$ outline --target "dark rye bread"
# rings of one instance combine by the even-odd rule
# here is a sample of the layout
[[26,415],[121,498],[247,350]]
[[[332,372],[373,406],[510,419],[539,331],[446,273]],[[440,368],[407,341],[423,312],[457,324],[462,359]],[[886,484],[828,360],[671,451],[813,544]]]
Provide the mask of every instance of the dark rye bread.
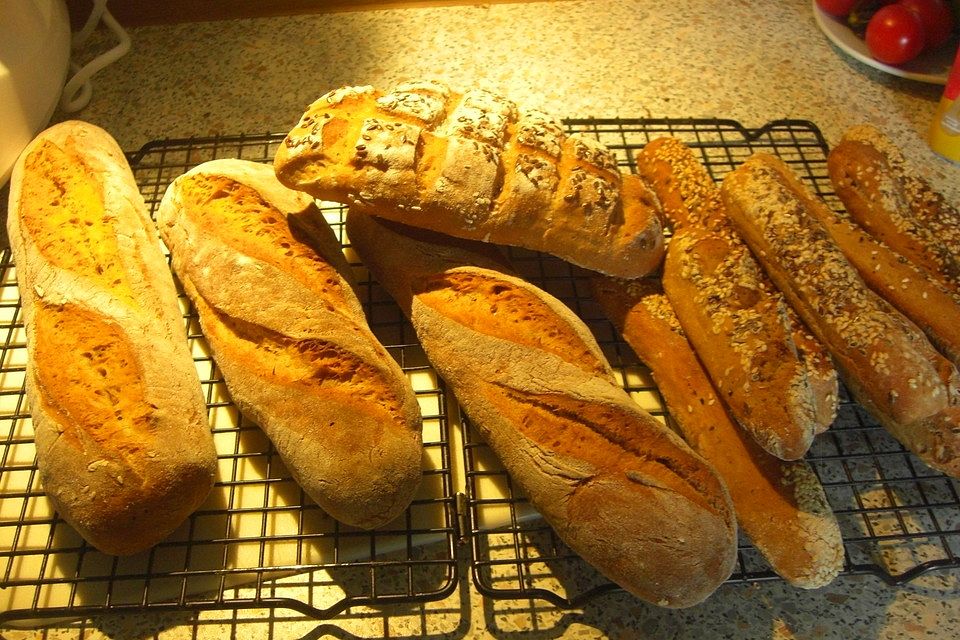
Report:
[[636,156],[638,171],[661,201],[661,210],[674,232],[668,247],[663,273],[663,285],[679,320],[720,394],[736,420],[770,453],[784,459],[798,459],[806,453],[815,434],[824,430],[834,421],[838,399],[837,374],[825,351],[785,303],[757,263],[727,217],[719,190],[702,164],[680,140],[667,137],[651,141]]
[[314,102],[287,136],[276,155],[275,170],[282,183],[322,199],[362,206],[367,213],[454,236],[528,248],[553,254],[586,268],[623,277],[638,277],[657,269],[663,254],[662,234],[654,198],[635,175],[620,173],[614,153],[589,136],[567,135],[559,123],[542,112],[522,109],[508,99],[478,88],[458,94],[439,82],[405,82],[385,94],[368,87],[347,87],[331,91]]
[[736,526],[728,494],[713,469],[667,428],[640,408],[615,381],[611,370],[587,327],[558,300],[511,274],[488,246],[414,230],[350,210],[347,221],[348,237],[369,269],[408,314],[427,355],[512,478],[568,546],[612,580],[644,600],[666,607],[687,607],[703,600],[730,575],[736,555]]
[[108,554],[127,555],[146,550],[170,535],[205,499],[214,483],[216,456],[199,379],[189,349],[178,297],[154,227],[122,151],[106,131],[83,122],[67,121],[42,132],[23,152],[12,173],[7,228],[16,267],[27,342],[26,388],[37,451],[37,464],[43,488],[59,514],[96,548]]
[[849,390],[894,436],[930,466],[955,477],[960,475],[960,414],[957,369],[934,349],[919,329],[867,286],[820,221],[827,206],[812,195],[784,162],[767,154],[755,154],[724,179],[721,191],[731,219],[778,288],[830,352]]
[[687,339],[672,308],[659,283],[653,279],[622,280],[597,276],[591,282],[593,293],[605,313],[644,363],[648,366],[673,418],[686,442],[715,468],[729,490],[739,525],[777,574],[794,586],[811,589],[828,585],[843,568],[844,548],[839,526],[815,472],[805,460],[784,461],[766,452],[732,420]]
[[294,479],[319,506],[341,522],[366,529],[385,524],[400,515],[411,502],[422,475],[421,419],[417,400],[402,370],[371,333],[352,287],[350,271],[335,236],[311,198],[278,184],[270,166],[238,160],[216,160],[199,165],[173,182],[164,195],[158,214],[159,229],[171,252],[172,263],[197,311],[203,331],[232,398],[243,414],[258,424],[272,441]]
[[911,168],[896,145],[876,127],[869,125],[858,125],[847,130],[828,156],[828,170],[834,188],[852,219],[876,240],[904,257],[956,293],[960,290],[960,213]]

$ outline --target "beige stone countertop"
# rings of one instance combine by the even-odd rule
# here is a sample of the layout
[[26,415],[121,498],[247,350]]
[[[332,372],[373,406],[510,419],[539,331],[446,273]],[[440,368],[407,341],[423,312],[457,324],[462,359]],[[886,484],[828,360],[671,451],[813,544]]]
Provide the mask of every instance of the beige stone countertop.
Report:
[[[88,107],[75,116],[105,127],[128,151],[157,138],[288,131],[310,102],[334,87],[367,84],[385,88],[403,80],[427,77],[443,80],[458,88],[481,86],[562,117],[717,117],[734,119],[751,128],[780,117],[815,121],[831,145],[849,125],[869,121],[887,132],[934,185],[954,202],[960,201],[960,168],[934,156],[923,140],[943,87],[895,77],[852,59],[831,44],[815,24],[810,0],[758,3],[739,0],[721,3],[686,0],[671,2],[597,0],[421,7],[137,28],[132,31],[132,52],[94,78],[94,96]],[[84,61],[105,42],[96,38],[76,59]]]
[[[286,132],[315,97],[342,85],[390,86],[401,80],[430,77],[460,88],[481,86],[563,117],[717,117],[734,119],[751,128],[782,117],[814,121],[832,144],[849,125],[870,121],[888,132],[931,183],[955,203],[960,201],[960,168],[931,154],[923,139],[943,87],[898,78],[851,59],[828,42],[815,23],[809,0],[772,2],[677,0],[671,2],[605,0],[414,7],[131,29],[132,51],[95,77],[92,102],[75,116],[104,127],[130,152],[153,139],[247,133]],[[216,612],[110,617],[47,631],[0,630],[4,640],[27,638],[235,638],[239,640],[335,637],[521,638],[950,638],[960,636],[960,569],[928,574],[902,587],[891,587],[871,576],[844,576],[819,591],[799,591],[779,581],[725,585],[702,605],[679,611],[659,609],[622,593],[607,594],[567,613],[541,601],[489,601],[477,594],[465,565],[456,593],[436,603],[350,610],[328,621],[290,619],[289,613],[264,611]],[[76,57],[82,61],[107,47],[109,39],[99,33]]]

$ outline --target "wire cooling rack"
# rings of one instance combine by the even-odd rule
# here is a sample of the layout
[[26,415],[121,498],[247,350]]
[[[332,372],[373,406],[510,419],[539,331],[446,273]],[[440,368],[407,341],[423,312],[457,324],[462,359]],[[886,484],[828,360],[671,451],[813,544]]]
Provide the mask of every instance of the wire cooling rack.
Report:
[[[960,501],[958,483],[933,470],[909,453],[842,390],[841,407],[832,429],[817,437],[807,457],[823,484],[840,525],[845,544],[844,574],[873,573],[892,585],[904,583],[925,572],[960,565]],[[525,501],[488,448],[469,427],[464,434],[464,457],[473,581],[480,592],[492,598],[543,599],[563,608],[577,608],[589,599],[618,588],[571,552]],[[777,121],[752,131],[730,120],[605,120],[567,120],[567,129],[597,138],[616,152],[623,171],[635,171],[633,153],[654,138],[671,135],[691,146],[715,179],[720,179],[756,151],[772,153],[786,161],[827,204],[839,210],[842,205],[831,189],[826,167],[827,144],[813,122],[791,120]],[[590,297],[587,273],[562,261],[533,252],[512,249],[508,252],[518,272],[568,304],[590,326],[627,391],[650,413],[671,420],[646,367],[641,364]],[[742,537],[732,582],[778,579],[756,550]]]
[[[262,432],[239,414],[228,395],[218,368],[210,357],[193,308],[184,296],[180,296],[189,339],[206,398],[219,460],[218,481],[209,499],[181,528],[151,551],[128,558],[112,558],[90,547],[52,511],[39,483],[28,405],[23,389],[26,350],[14,266],[7,248],[0,255],[0,622],[33,623],[127,611],[276,609],[293,611],[315,619],[331,618],[351,606],[439,600],[453,592],[458,582],[456,496],[451,467],[452,451],[445,393],[399,310],[368,278],[362,280],[358,291],[375,334],[399,362],[416,391],[424,421],[425,470],[421,488],[405,515],[372,532],[349,528],[326,516],[297,486]],[[228,157],[270,162],[282,136],[267,135],[152,142],[128,158],[149,209],[154,212],[168,183],[188,169],[206,160]],[[335,205],[322,207],[329,224],[342,237],[343,208]]]
[[[179,531],[146,555],[116,560],[91,549],[50,510],[38,481],[28,407],[23,392],[25,349],[15,275],[8,249],[0,255],[0,622],[86,617],[116,611],[290,609],[310,618],[332,618],[352,606],[425,601],[447,597],[457,586],[459,541],[468,540],[473,585],[488,598],[543,599],[562,609],[575,608],[600,595],[618,589],[563,545],[514,487],[491,451],[480,441],[427,362],[413,332],[395,304],[356,262],[344,243],[360,283],[360,294],[372,328],[411,379],[423,409],[428,466],[421,492],[403,518],[372,534],[337,525],[301,494],[260,430],[237,413],[209,356],[193,310],[183,298],[184,317],[207,399],[220,460],[220,477],[212,497]],[[823,483],[841,526],[846,546],[845,573],[873,573],[894,585],[927,571],[960,565],[960,500],[957,483],[933,471],[903,449],[858,406],[844,396],[836,424],[816,440],[808,456]],[[616,152],[624,170],[634,170],[632,152],[659,135],[677,136],[698,152],[714,178],[719,178],[756,150],[779,154],[831,206],[840,207],[830,188],[825,166],[826,144],[816,126],[806,121],[779,121],[752,131],[728,120],[587,120],[567,120],[567,129],[594,136]],[[626,389],[650,413],[670,419],[648,372],[589,297],[586,273],[550,256],[520,250],[508,250],[515,266],[525,277],[567,303],[591,328]],[[138,183],[152,211],[173,179],[201,162],[226,156],[270,163],[282,135],[265,134],[153,142],[129,156]],[[737,566],[731,582],[777,579],[748,541],[741,539]],[[342,240],[343,210],[329,205],[324,214]]]

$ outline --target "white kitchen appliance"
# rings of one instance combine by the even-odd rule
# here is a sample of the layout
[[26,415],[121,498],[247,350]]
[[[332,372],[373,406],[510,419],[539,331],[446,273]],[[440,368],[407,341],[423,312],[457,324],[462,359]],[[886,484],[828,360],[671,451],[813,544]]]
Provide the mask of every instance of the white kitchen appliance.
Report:
[[[74,112],[85,107],[91,96],[90,77],[101,69],[126,53],[130,47],[129,37],[106,10],[106,0],[94,0],[93,10],[83,29],[72,37],[67,9],[64,0],[3,0],[0,4],[0,188],[6,183],[19,153],[37,133],[47,125],[59,104],[65,113]],[[120,44],[81,67],[74,65],[75,75],[65,83],[70,66],[71,38],[76,48],[86,39],[101,20],[118,38]]]

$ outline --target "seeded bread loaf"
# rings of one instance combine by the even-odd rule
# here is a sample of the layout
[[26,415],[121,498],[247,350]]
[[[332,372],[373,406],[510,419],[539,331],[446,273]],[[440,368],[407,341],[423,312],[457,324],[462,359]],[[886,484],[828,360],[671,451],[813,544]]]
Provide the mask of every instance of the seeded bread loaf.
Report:
[[199,379],[191,356],[176,291],[153,224],[122,151],[106,131],[85,123],[70,120],[43,131],[22,153],[12,173],[7,227],[19,285],[27,343],[26,388],[34,430],[40,479],[57,512],[89,542],[104,553],[126,555],[145,550],[169,535],[204,501],[214,483],[216,456]]
[[826,205],[811,194],[784,162],[767,154],[755,154],[723,179],[722,194],[731,219],[778,288],[830,352],[845,383],[856,399],[908,448],[930,466],[955,477],[960,474],[960,408],[958,404],[958,372],[949,361],[937,353],[921,331],[867,286],[821,223]]
[[344,523],[365,528],[383,525],[401,514],[410,503],[422,476],[421,420],[417,401],[403,371],[371,333],[350,281],[350,271],[335,236],[311,198],[279,185],[268,165],[236,160],[216,160],[199,165],[174,181],[163,196],[158,215],[159,229],[171,252],[174,267],[199,314],[200,323],[228,389],[240,410],[266,432],[295,480],[322,509]]
[[867,285],[920,328],[937,350],[960,368],[960,295],[945,283],[870,235],[859,225],[845,216],[826,207],[818,207],[810,211],[826,229],[834,243],[839,247]]
[[828,156],[828,170],[834,188],[852,219],[876,240],[907,259],[956,293],[960,291],[960,213],[911,168],[896,145],[878,129],[870,125],[861,125],[849,128]]
[[559,124],[541,112],[519,109],[513,102],[485,90],[473,90],[460,94],[437,82],[408,82],[383,95],[370,87],[350,87],[333,90],[313,103],[282,144],[274,160],[277,177],[288,186],[327,200],[362,206],[368,213],[454,236],[544,251],[589,269],[625,277],[638,277],[656,269],[664,248],[655,200],[636,176],[619,172],[614,153],[588,136],[566,135]]
[[637,156],[638,171],[659,198],[663,214],[674,230],[663,267],[663,285],[682,326],[732,415],[768,452],[783,459],[798,459],[806,453],[815,434],[827,428],[836,414],[838,385],[836,373],[822,346],[810,335],[766,277],[726,216],[718,187],[688,147],[675,138],[661,138],[648,143]]
[[923,181],[908,169],[902,156],[889,139],[872,127],[860,126],[851,129],[829,156],[830,177],[851,216],[825,209],[815,210],[831,236],[870,287],[921,328],[937,349],[955,364],[960,367],[960,294],[948,268],[960,249],[960,215]]
[[736,555],[736,527],[728,495],[714,470],[669,430],[635,404],[614,379],[610,368],[586,326],[559,301],[508,272],[485,246],[413,229],[351,211],[347,223],[348,236],[366,265],[409,316],[428,357],[511,476],[564,542],[609,578],[641,598],[666,607],[686,607],[703,600],[730,575]]
[[715,468],[729,490],[739,525],[777,574],[793,585],[802,588],[819,588],[831,582],[843,567],[844,549],[839,527],[816,473],[805,460],[784,461],[766,452],[732,420],[686,337],[669,302],[656,279],[642,279],[627,281],[597,276],[591,282],[594,295],[604,311],[639,357],[649,368],[673,418],[686,442]]

